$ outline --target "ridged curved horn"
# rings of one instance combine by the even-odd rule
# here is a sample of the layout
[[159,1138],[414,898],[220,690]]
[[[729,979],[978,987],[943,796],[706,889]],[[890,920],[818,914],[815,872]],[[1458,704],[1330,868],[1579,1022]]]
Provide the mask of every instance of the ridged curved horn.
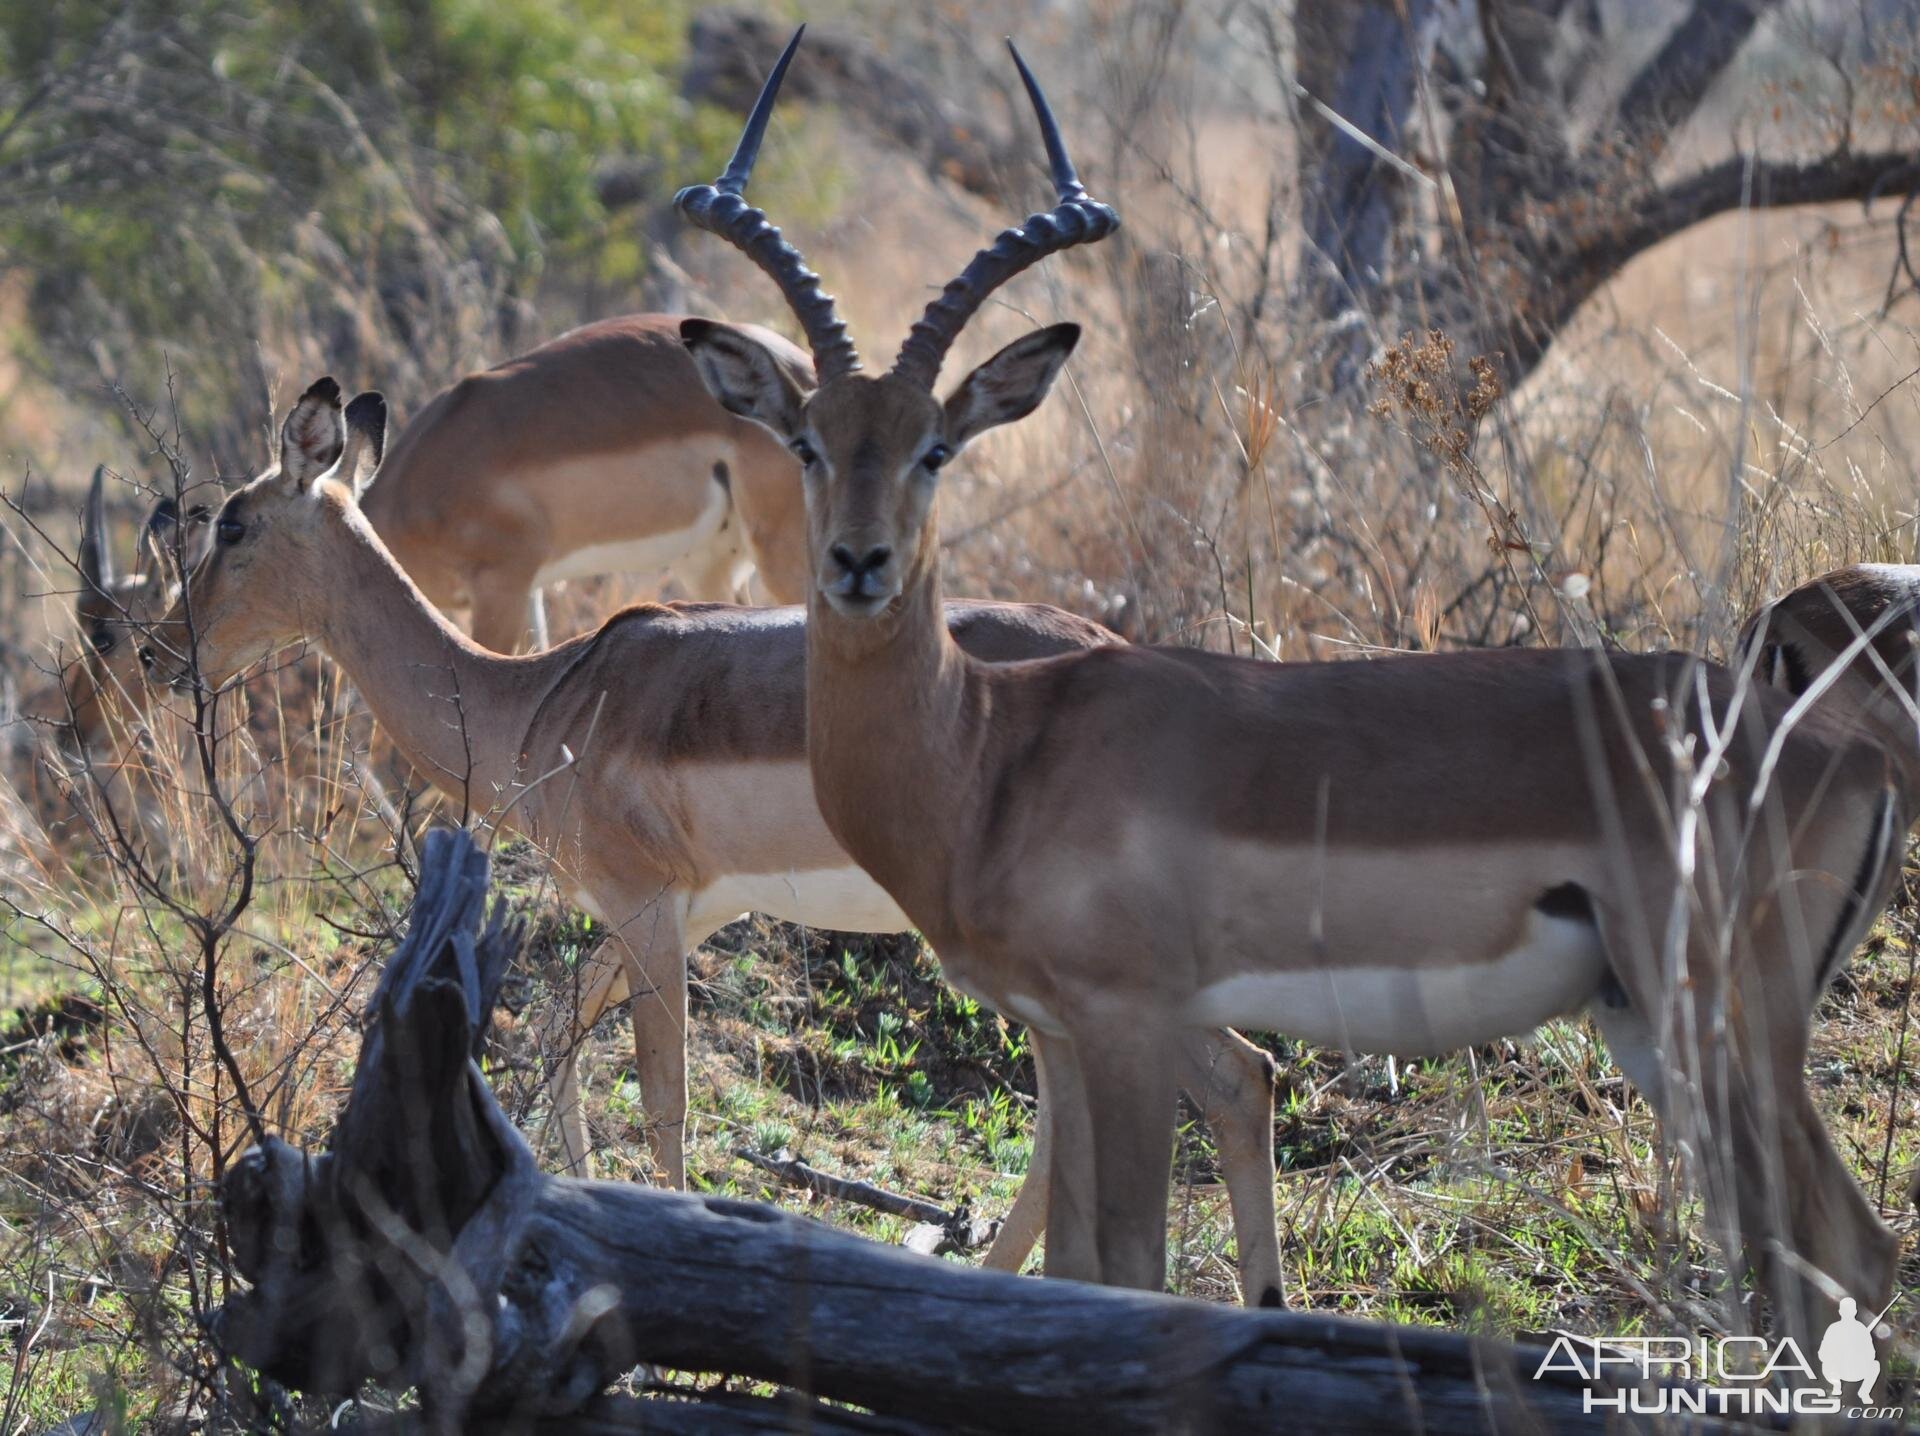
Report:
[[115,581],[110,544],[106,531],[104,487],[106,471],[104,464],[94,470],[82,521],[82,528],[76,555],[77,566],[83,582],[96,592],[104,595]]
[[759,209],[750,206],[742,199],[781,83],[807,27],[800,26],[771,71],[750,114],[730,163],[714,184],[685,187],[675,196],[675,206],[686,219],[729,240],[772,277],[800,322],[814,357],[818,381],[823,384],[861,369],[860,360],[832,299],[821,290],[819,276],[808,269],[801,255]]
[[1007,43],[1033,106],[1046,150],[1058,201],[1054,210],[1029,217],[1022,226],[1002,231],[991,246],[982,250],[928,307],[901,347],[892,372],[931,390],[948,350],[968,321],[995,289],[1051,253],[1104,238],[1119,228],[1119,215],[1109,206],[1090,198],[1070,161],[1049,103],[1011,39]]

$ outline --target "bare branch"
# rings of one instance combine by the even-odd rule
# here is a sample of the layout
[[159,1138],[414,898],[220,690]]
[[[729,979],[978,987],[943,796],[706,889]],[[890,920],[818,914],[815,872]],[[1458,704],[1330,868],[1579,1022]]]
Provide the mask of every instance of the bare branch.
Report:
[[1633,137],[1668,134],[1692,114],[1764,17],[1778,5],[1778,0],[1698,0],[1654,56],[1632,80],[1616,106],[1611,129]]

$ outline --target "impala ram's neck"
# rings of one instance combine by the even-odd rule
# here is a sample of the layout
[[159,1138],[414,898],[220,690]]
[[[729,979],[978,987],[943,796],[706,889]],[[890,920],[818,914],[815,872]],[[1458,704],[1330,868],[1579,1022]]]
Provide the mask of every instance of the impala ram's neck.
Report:
[[808,750],[817,801],[833,837],[888,891],[922,932],[944,925],[951,840],[977,786],[980,691],[974,665],[953,640],[945,623],[937,571],[922,574],[901,593],[885,616],[852,619],[835,611],[817,591],[810,595],[808,625]]

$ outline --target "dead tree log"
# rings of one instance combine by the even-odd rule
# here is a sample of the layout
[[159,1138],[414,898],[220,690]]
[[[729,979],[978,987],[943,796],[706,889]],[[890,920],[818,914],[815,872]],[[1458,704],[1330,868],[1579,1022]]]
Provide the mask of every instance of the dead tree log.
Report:
[[[439,1431],[769,1430],[797,1420],[821,1431],[1161,1431],[1602,1430],[1605,1416],[1583,1412],[1583,1384],[1561,1371],[1536,1380],[1543,1353],[1447,1333],[1281,1311],[1262,1311],[987,1272],[884,1247],[760,1204],[545,1176],[501,1112],[472,1058],[517,933],[485,910],[486,862],[463,832],[430,834],[411,929],[382,976],[348,1106],[326,1154],[312,1157],[272,1140],[232,1168],[220,1196],[238,1269],[254,1285],[217,1315],[214,1335],[227,1352],[278,1381],[312,1391],[343,1392],[369,1380],[420,1390],[423,1414],[408,1429]],[[775,1382],[792,1392],[789,1400],[676,1403],[603,1399],[604,1389],[643,1362]],[[814,1404],[822,1399],[868,1407],[873,1417]]]

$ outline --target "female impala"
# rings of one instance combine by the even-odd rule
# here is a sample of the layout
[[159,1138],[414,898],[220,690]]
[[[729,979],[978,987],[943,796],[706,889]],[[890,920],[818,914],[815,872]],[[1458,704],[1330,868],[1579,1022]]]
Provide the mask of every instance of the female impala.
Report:
[[[139,631],[166,610],[177,565],[173,542],[178,510],[172,497],[161,498],[151,510],[141,532],[142,555],[131,573],[118,573],[106,521],[104,465],[94,470],[75,559],[82,583],[75,597],[75,617],[84,646],[79,660],[63,674],[67,719],[77,743],[105,758],[115,746],[115,718],[135,716],[143,705],[145,682],[137,656]],[[191,564],[206,531],[204,506],[191,506],[184,561]]]
[[0,781],[0,819],[24,832],[46,833],[74,816],[77,783],[92,822],[109,816],[95,802],[109,803],[119,820],[137,817],[147,837],[166,837],[166,815],[152,786],[146,758],[128,747],[147,699],[145,678],[137,658],[137,633],[167,607],[179,559],[192,560],[194,545],[204,532],[204,507],[191,506],[184,554],[176,554],[177,510],[172,497],[156,503],[141,530],[139,559],[130,573],[118,571],[106,520],[105,467],[97,468],[90,485],[74,560],[81,581],[74,598],[74,617],[80,640],[78,655],[63,665],[56,681],[19,702],[18,714],[9,711],[16,695],[0,691],[0,731],[26,799],[20,808],[4,798],[7,784]]
[[741,196],[791,44],[720,181],[681,192],[681,212],[744,249],[783,289],[812,344],[820,386],[810,392],[748,334],[695,320],[681,331],[716,399],[783,439],[802,460],[814,573],[807,631],[807,744],[826,824],[935,945],[950,981],[1033,1026],[1048,1070],[1056,1121],[1047,1270],[1147,1288],[1162,1282],[1174,1056],[1185,1033],[1221,1024],[1274,1029],[1351,1051],[1437,1053],[1518,1033],[1583,1007],[1595,1015],[1620,1063],[1697,1155],[1718,1229],[1764,1263],[1780,1319],[1797,1332],[1841,1291],[1877,1303],[1889,1286],[1895,1242],[1841,1164],[1808,1098],[1802,1072],[1813,1002],[1888,894],[1920,774],[1818,714],[1783,728],[1784,699],[1691,658],[1516,650],[1321,664],[1266,663],[1187,650],[1112,645],[1014,665],[983,665],[955,646],[940,619],[937,473],[977,434],[1039,405],[1079,336],[1071,324],[1039,330],[994,355],[940,403],[931,393],[945,351],[992,290],[1048,254],[1108,235],[1118,221],[1080,186],[1034,78],[1021,63],[1060,201],[980,253],[915,323],[890,373],[870,378],[801,256]]
[[[541,585],[609,573],[670,571],[694,599],[731,599],[751,564],[777,602],[798,602],[805,590],[804,512],[794,463],[783,447],[712,403],[680,344],[675,316],[633,315],[588,324],[490,370],[470,375],[432,400],[400,434],[362,506],[371,525],[430,601],[443,609],[468,608],[475,642],[492,652],[513,652],[531,625],[536,647],[546,647]],[[777,335],[756,329],[757,338],[798,378],[808,371],[806,356]]]
[[1759,643],[1758,672],[1763,679],[1799,697],[1825,676],[1832,705],[1894,729],[1897,742],[1911,746],[1920,738],[1920,710],[1916,710],[1916,684],[1920,669],[1920,565],[1862,564],[1841,568],[1810,581],[1760,609],[1744,624],[1736,650],[1746,656]]
[[[447,794],[521,832],[552,855],[566,889],[613,933],[588,962],[551,1084],[568,1163],[584,1166],[587,1147],[578,1109],[574,1049],[606,1007],[631,992],[637,1066],[655,1162],[672,1186],[684,1185],[686,952],[745,909],[844,931],[895,932],[909,925],[891,899],[836,847],[818,812],[806,763],[803,611],[696,604],[634,607],[546,653],[511,659],[481,650],[433,609],[380,541],[355,501],[378,467],[386,412],[378,395],[360,395],[342,417],[338,384],[327,378],[310,387],[284,423],[280,465],[231,495],[216,516],[214,548],[192,573],[164,628],[172,651],[150,650],[150,662],[168,682],[223,681],[276,648],[308,637],[324,647],[356,686],[403,756]],[[1183,1052],[1179,1079],[1217,1122],[1250,1298],[1279,1290],[1272,1204],[1271,1081],[1266,1056],[1240,1039],[1199,1033]],[[978,602],[946,609],[959,642],[988,662],[1116,642],[1103,628],[1053,609]],[[997,1265],[1018,1266],[1037,1233],[1045,1181],[1026,1188],[991,1257]],[[1043,1089],[1041,1136],[1051,1130]]]

